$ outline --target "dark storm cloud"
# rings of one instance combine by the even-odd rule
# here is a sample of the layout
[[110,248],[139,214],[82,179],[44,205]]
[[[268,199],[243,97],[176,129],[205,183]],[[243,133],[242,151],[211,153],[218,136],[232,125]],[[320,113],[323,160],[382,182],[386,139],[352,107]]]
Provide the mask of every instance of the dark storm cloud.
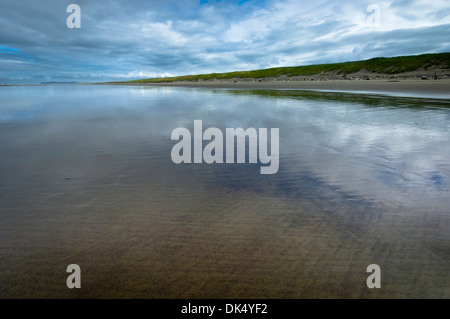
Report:
[[[25,0],[12,1],[0,0],[0,77],[2,82],[33,82],[58,80],[100,81],[199,73],[220,72],[268,67],[334,62],[375,57],[450,51],[450,41],[448,35],[450,30],[449,1],[380,1],[376,3],[380,9],[381,24],[375,29],[367,25],[367,7],[373,1],[310,1],[288,0],[256,1],[199,1],[195,0],[171,1],[159,1],[137,0],[131,1],[43,0],[39,1]],[[81,29],[69,29],[66,25],[67,16],[66,7],[74,2],[81,7]]]

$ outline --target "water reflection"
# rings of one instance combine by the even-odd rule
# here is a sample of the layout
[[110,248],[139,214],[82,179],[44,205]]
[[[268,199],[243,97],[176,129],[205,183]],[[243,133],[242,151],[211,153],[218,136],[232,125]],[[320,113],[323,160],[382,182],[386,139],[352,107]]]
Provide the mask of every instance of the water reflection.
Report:
[[[2,105],[0,109],[1,148],[24,149],[38,146],[71,144],[74,151],[64,150],[65,155],[89,161],[90,152],[102,152],[132,158],[136,152],[144,153],[158,161],[154,165],[170,167],[171,130],[178,127],[186,127],[192,130],[194,119],[203,119],[204,128],[215,126],[223,130],[228,127],[280,128],[280,172],[267,181],[256,174],[258,165],[226,169],[215,164],[212,169],[206,169],[204,164],[178,172],[188,174],[191,169],[198,173],[204,169],[214,177],[215,184],[225,186],[230,177],[239,176],[242,188],[244,176],[254,187],[260,183],[276,183],[285,190],[303,179],[305,175],[321,181],[346,193],[356,195],[388,205],[419,206],[431,208],[445,208],[449,192],[450,169],[448,162],[450,150],[449,100],[438,100],[388,97],[372,95],[299,91],[186,89],[163,87],[129,87],[87,86],[51,87],[20,87],[2,88]],[[2,163],[12,158],[3,152]],[[34,158],[31,150],[27,156]]]
[[[59,277],[61,265],[78,259],[93,272],[86,280],[87,289],[81,292],[83,297],[243,297],[344,297],[369,296],[359,271],[375,261],[386,266],[385,273],[389,278],[378,297],[448,297],[448,210],[450,167],[450,102],[446,100],[396,98],[372,95],[260,90],[222,90],[137,86],[79,86],[1,87],[0,92],[0,268],[0,296],[50,296],[79,296],[62,285]],[[260,175],[260,164],[174,164],[170,159],[172,129],[185,126],[192,132],[195,119],[203,120],[203,128],[280,128],[280,169],[276,175]]]

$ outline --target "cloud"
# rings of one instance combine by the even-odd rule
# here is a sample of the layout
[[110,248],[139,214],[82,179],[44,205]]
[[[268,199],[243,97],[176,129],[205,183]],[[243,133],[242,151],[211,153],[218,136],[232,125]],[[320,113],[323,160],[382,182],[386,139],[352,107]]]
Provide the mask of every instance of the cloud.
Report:
[[[374,1],[340,1],[318,0],[313,2],[296,0],[202,1],[193,0],[177,1],[123,1],[113,0],[98,2],[84,0],[40,1],[24,0],[14,1],[0,0],[0,77],[9,81],[36,82],[41,74],[50,80],[54,78],[84,81],[107,81],[119,78],[130,79],[145,77],[231,71],[258,68],[318,63],[337,62],[381,56],[390,56],[449,51],[450,3],[445,0],[380,1],[376,2],[380,15],[380,24],[376,29],[367,24],[367,8]],[[81,29],[67,29],[67,6],[74,2],[81,7]]]

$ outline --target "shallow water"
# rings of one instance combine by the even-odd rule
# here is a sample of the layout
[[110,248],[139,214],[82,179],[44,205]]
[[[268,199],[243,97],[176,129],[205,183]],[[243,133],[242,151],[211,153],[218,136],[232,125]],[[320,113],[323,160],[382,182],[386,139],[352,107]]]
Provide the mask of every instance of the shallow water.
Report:
[[[449,298],[450,228],[449,200],[450,195],[450,101],[360,94],[296,91],[202,89],[166,87],[111,86],[29,86],[27,87],[0,87],[0,297],[225,298],[291,298],[342,297],[346,298],[413,297]],[[194,120],[203,120],[203,128],[280,128],[280,169],[275,175],[260,175],[260,164],[174,164],[171,159],[171,131],[186,126],[192,133]],[[67,264],[79,264],[82,270],[82,289],[70,290],[65,285]],[[366,267],[373,263],[381,265],[382,289],[368,289]]]

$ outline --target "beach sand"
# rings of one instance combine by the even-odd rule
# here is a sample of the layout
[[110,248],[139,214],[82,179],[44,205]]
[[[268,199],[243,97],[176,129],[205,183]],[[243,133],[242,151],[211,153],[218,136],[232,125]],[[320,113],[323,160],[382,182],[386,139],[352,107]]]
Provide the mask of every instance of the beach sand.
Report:
[[450,79],[430,80],[408,79],[358,80],[316,80],[312,81],[282,80],[268,80],[248,79],[246,80],[219,80],[190,82],[186,81],[182,82],[152,83],[147,83],[144,85],[167,86],[181,86],[190,87],[213,88],[250,89],[283,89],[306,90],[317,90],[330,91],[383,93],[407,96],[427,97],[450,98]]
[[[450,298],[448,210],[394,206],[368,200],[323,182],[318,178],[303,172],[299,175],[284,173],[261,181],[259,176],[252,176],[245,167],[213,166],[179,166],[169,161],[170,143],[157,144],[157,139],[147,140],[140,126],[133,120],[132,139],[141,137],[141,142],[129,143],[127,138],[117,140],[110,137],[119,127],[121,133],[126,132],[122,119],[128,119],[113,109],[115,121],[103,123],[96,118],[80,128],[77,119],[63,122],[64,134],[55,134],[53,138],[41,137],[50,127],[31,125],[27,131],[3,130],[3,139],[17,141],[10,144],[3,141],[4,154],[0,166],[2,180],[0,228],[0,298]],[[66,267],[74,262],[82,268],[82,289],[68,289]],[[382,289],[367,289],[367,265],[376,263],[382,268]],[[156,125],[165,118],[156,114],[145,126]],[[36,136],[40,143],[26,142],[31,136]],[[186,102],[184,115],[193,111]],[[172,115],[177,108],[166,111]]]
[[[195,117],[208,109],[203,105],[197,113],[193,108],[204,96],[193,97],[181,90],[186,102],[179,107],[169,107],[173,103],[157,105],[167,98],[151,100],[126,93],[126,99],[115,98],[119,107],[97,99],[95,94],[88,94],[90,112],[84,122],[73,116],[57,121],[52,118],[64,100],[51,99],[62,102],[46,111],[51,114],[53,125],[35,122],[2,128],[0,172],[2,182],[0,196],[0,298],[450,298],[450,257],[448,209],[392,206],[363,198],[325,182],[307,169],[295,169],[264,180],[240,166],[179,166],[170,161],[170,135],[157,136],[144,134],[149,127],[159,132],[166,124],[165,117]],[[393,82],[355,81],[320,82],[294,83],[286,82],[266,83],[185,83],[165,84],[197,87],[276,88],[324,89],[335,83],[353,90],[359,85],[363,88],[402,86],[408,88],[446,89],[450,81]],[[382,289],[370,289],[366,287],[367,265],[379,264],[382,272]],[[82,270],[81,289],[67,289],[66,266],[77,263]],[[79,108],[77,99],[60,111],[65,114],[72,108],[84,114],[88,109]],[[143,114],[121,106],[127,98],[131,106],[140,101]],[[444,191],[447,184],[444,178],[434,180]],[[164,112],[151,108],[152,102],[162,109],[169,108]],[[389,170],[386,177],[395,177],[395,171]],[[135,121],[144,114],[148,121]],[[131,90],[146,94],[153,90]],[[281,113],[275,109],[267,118]],[[311,126],[311,134],[317,133],[317,127]],[[217,93],[212,101],[222,101]]]

